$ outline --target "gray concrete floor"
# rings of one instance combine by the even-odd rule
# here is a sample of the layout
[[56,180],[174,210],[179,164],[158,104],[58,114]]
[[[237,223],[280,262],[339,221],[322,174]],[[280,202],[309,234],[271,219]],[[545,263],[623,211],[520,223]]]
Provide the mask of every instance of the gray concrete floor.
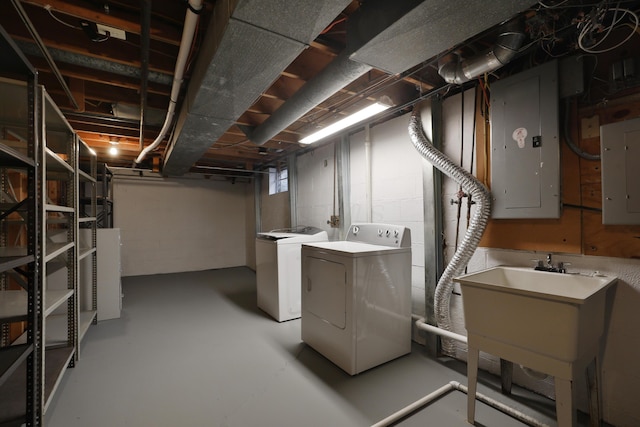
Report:
[[[66,373],[45,418],[48,427],[227,426],[240,427],[263,426],[368,426],[453,380],[466,384],[465,365],[447,358],[429,358],[424,347],[414,344],[411,354],[351,377],[300,340],[300,319],[278,324],[256,307],[255,273],[246,267],[199,272],[126,278],[122,280],[124,295],[122,317],[92,325],[82,345],[80,362]],[[403,426],[466,426],[466,394],[454,390],[399,424]],[[479,390],[554,426],[554,402],[515,388],[511,398],[500,395],[498,378],[481,374]],[[476,426],[520,426],[524,424],[481,403],[477,403]]]

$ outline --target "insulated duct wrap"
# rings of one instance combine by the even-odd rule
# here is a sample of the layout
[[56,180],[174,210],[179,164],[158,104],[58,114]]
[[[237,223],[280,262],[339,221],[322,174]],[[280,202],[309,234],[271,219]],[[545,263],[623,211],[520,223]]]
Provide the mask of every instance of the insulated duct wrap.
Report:
[[[490,193],[483,184],[467,171],[457,165],[434,147],[425,134],[422,125],[419,108],[414,107],[409,126],[409,135],[413,144],[420,154],[431,164],[447,176],[452,179],[471,195],[476,202],[476,208],[463,239],[454,255],[439,280],[435,292],[435,310],[437,326],[451,332],[450,310],[450,298],[453,288],[453,278],[461,274],[478,246],[487,224],[491,211],[491,204]],[[443,349],[445,353],[452,354],[455,349],[454,342],[449,339],[443,339]]]

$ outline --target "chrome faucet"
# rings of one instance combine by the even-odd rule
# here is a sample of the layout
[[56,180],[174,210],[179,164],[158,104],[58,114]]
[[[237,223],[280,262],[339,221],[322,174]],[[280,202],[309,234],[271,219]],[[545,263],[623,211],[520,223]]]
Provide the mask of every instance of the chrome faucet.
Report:
[[553,265],[552,258],[552,254],[548,252],[546,259],[546,265],[544,265],[542,260],[533,260],[537,263],[534,269],[536,270],[543,271],[563,273],[566,273],[566,265],[569,265],[569,263],[562,262],[558,262],[556,266]]

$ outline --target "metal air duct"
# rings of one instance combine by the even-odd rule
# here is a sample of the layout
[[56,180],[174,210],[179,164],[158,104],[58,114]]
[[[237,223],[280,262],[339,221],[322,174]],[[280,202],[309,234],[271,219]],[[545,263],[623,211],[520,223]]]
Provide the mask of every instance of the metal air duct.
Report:
[[486,73],[491,72],[500,68],[509,62],[514,58],[525,39],[525,35],[522,31],[514,30],[506,30],[499,35],[496,44],[491,49],[473,57],[458,62],[454,61],[448,62],[441,64],[438,71],[440,75],[447,83],[462,84]]

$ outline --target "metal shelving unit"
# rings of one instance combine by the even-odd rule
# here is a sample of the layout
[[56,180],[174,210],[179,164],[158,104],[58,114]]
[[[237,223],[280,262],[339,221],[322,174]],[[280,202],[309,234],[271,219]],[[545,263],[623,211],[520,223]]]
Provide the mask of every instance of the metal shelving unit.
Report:
[[38,397],[41,393],[42,334],[40,316],[43,311],[43,299],[41,293],[41,274],[39,268],[42,252],[39,237],[41,207],[38,195],[40,179],[37,157],[40,149],[40,136],[38,127],[40,108],[39,102],[37,73],[3,29],[0,26],[0,55],[2,62],[0,85],[0,197],[0,326],[2,333],[0,342],[0,425],[19,425],[36,426],[41,424],[42,410]]
[[77,136],[44,88],[40,87],[38,93],[41,98],[42,112],[41,131],[43,136],[38,164],[43,181],[40,187],[40,198],[44,201],[42,210],[40,241],[46,252],[41,265],[42,277],[42,293],[45,303],[40,321],[44,339],[44,353],[41,367],[43,380],[40,404],[45,412],[67,367],[74,366],[79,339],[78,322],[78,290],[77,271],[78,267],[77,220],[77,155]]
[[80,356],[80,343],[90,325],[97,323],[97,230],[98,214],[96,197],[97,191],[97,155],[82,140],[78,138],[78,154],[77,171],[79,191],[78,205],[78,240],[79,244],[78,251],[78,320],[79,337],[76,352],[76,359]]

